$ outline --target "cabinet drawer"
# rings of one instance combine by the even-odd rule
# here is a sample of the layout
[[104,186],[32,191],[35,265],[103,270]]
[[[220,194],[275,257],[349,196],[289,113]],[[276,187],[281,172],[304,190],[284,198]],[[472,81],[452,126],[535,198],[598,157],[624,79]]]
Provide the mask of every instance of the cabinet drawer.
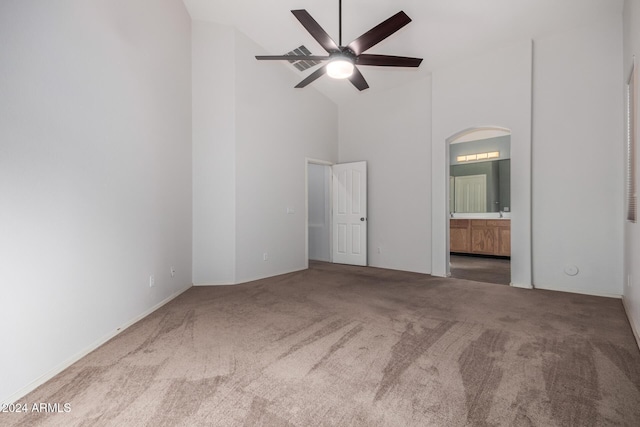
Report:
[[469,222],[471,222],[467,219],[451,219],[450,222],[450,227],[453,228],[468,228],[469,226]]
[[510,220],[487,220],[486,222],[487,224],[485,225],[492,227],[510,227]]

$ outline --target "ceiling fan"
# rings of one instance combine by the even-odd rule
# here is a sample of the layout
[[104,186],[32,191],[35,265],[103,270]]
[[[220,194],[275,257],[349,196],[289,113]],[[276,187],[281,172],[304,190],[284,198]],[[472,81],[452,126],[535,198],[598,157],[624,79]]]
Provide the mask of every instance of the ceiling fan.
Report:
[[293,14],[317,42],[328,52],[328,56],[305,55],[291,54],[277,56],[273,55],[264,55],[256,56],[256,60],[285,60],[289,61],[302,59],[310,61],[329,61],[316,70],[299,83],[295,88],[303,88],[326,73],[332,78],[341,79],[348,78],[355,87],[361,91],[370,87],[356,65],[398,67],[419,67],[423,58],[370,54],[363,53],[409,23],[411,19],[402,11],[401,11],[379,24],[350,43],[346,46],[342,46],[342,1],[339,0],[339,43],[336,43],[305,9],[291,10]]

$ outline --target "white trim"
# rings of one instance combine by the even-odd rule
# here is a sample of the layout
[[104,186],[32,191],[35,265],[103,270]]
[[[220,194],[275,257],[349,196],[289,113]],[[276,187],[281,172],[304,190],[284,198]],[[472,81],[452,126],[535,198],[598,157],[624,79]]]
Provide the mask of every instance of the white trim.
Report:
[[164,300],[134,318],[112,332],[96,341],[83,350],[68,359],[11,395],[7,397],[6,402],[0,402],[1,405],[14,403],[51,379],[84,357],[124,331],[129,327],[146,317],[182,294],[193,286],[191,285],[171,295]]
[[242,281],[231,284],[233,285],[239,285],[248,283],[256,281],[270,279],[276,277],[285,275],[306,270],[308,267],[304,268],[297,268],[278,273],[271,275],[259,277],[259,276],[243,279]]
[[604,292],[600,292],[588,290],[577,288],[562,288],[554,286],[536,284],[535,287],[536,290],[544,290],[570,293],[586,295],[602,297],[613,298],[618,299],[622,299],[622,295],[618,294],[613,294]]
[[272,275],[264,276],[256,276],[249,278],[244,279],[238,282],[216,282],[195,284],[192,286],[197,287],[205,287],[228,286],[234,286],[256,281],[269,279],[275,277],[293,273],[306,270],[308,266],[304,268],[297,268],[278,273]]
[[194,283],[193,286],[196,287],[218,286],[220,286],[233,285],[237,283],[225,281],[219,281],[221,282],[216,282],[198,283]]
[[631,311],[629,307],[628,308],[627,300],[626,300],[623,295],[622,299],[623,307],[629,323],[631,327],[633,333],[637,344],[639,349],[640,349],[640,332],[638,328],[633,321],[633,319],[630,315]]
[[514,288],[522,289],[526,289],[531,290],[535,288],[532,285],[528,284],[518,284],[510,283],[510,286]]
[[[455,141],[460,142],[461,138],[466,138],[477,132],[492,131],[500,132],[505,136],[512,136],[511,129],[504,127],[492,125],[474,126],[455,133],[445,139],[445,158],[447,177],[451,175],[450,152],[450,147]],[[445,269],[444,271],[445,277],[451,277],[450,246],[450,223],[449,219],[454,217],[449,213],[446,223],[445,261]],[[524,284],[515,284],[511,283],[509,286],[526,289],[533,289],[532,285],[528,283]],[[446,181],[445,196],[446,200],[450,200],[451,194],[451,190],[449,187],[449,180]],[[513,247],[513,231],[511,235],[512,242],[510,247]],[[514,275],[512,270],[510,280],[513,280]],[[508,218],[511,219],[511,211]],[[486,216],[487,213],[480,214]],[[447,208],[449,207],[449,203],[447,203]]]
[[307,157],[306,159],[305,157],[306,163],[316,164],[321,165],[332,166],[337,163],[334,162],[321,160]]

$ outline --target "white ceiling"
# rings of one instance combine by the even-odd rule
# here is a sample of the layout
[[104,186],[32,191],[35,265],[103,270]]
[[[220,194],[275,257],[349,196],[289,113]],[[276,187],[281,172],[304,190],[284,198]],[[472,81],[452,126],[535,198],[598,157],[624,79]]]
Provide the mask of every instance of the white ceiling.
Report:
[[[362,66],[361,70],[371,88],[366,91],[380,91],[427,75],[433,70],[453,63],[468,55],[474,56],[511,42],[532,39],[569,28],[588,24],[605,15],[621,15],[624,0],[343,0],[343,46],[402,9],[414,21],[390,37],[366,52],[417,57],[425,58],[419,69],[408,69]],[[265,49],[257,54],[283,54],[303,44],[315,55],[326,54],[289,11],[295,9],[306,9],[334,40],[338,43],[338,0],[183,0],[192,18],[234,26]],[[303,90],[313,87],[338,103],[351,99],[359,93],[348,81],[337,81],[324,76]],[[312,71],[300,72],[287,63],[265,62],[260,66],[288,68],[302,79]]]

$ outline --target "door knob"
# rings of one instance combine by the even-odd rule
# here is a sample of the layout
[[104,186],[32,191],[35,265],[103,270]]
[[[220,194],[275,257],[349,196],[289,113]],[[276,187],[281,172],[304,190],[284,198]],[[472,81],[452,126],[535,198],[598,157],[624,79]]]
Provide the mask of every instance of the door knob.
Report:
[[365,221],[365,218],[363,217],[360,218],[361,221]]

